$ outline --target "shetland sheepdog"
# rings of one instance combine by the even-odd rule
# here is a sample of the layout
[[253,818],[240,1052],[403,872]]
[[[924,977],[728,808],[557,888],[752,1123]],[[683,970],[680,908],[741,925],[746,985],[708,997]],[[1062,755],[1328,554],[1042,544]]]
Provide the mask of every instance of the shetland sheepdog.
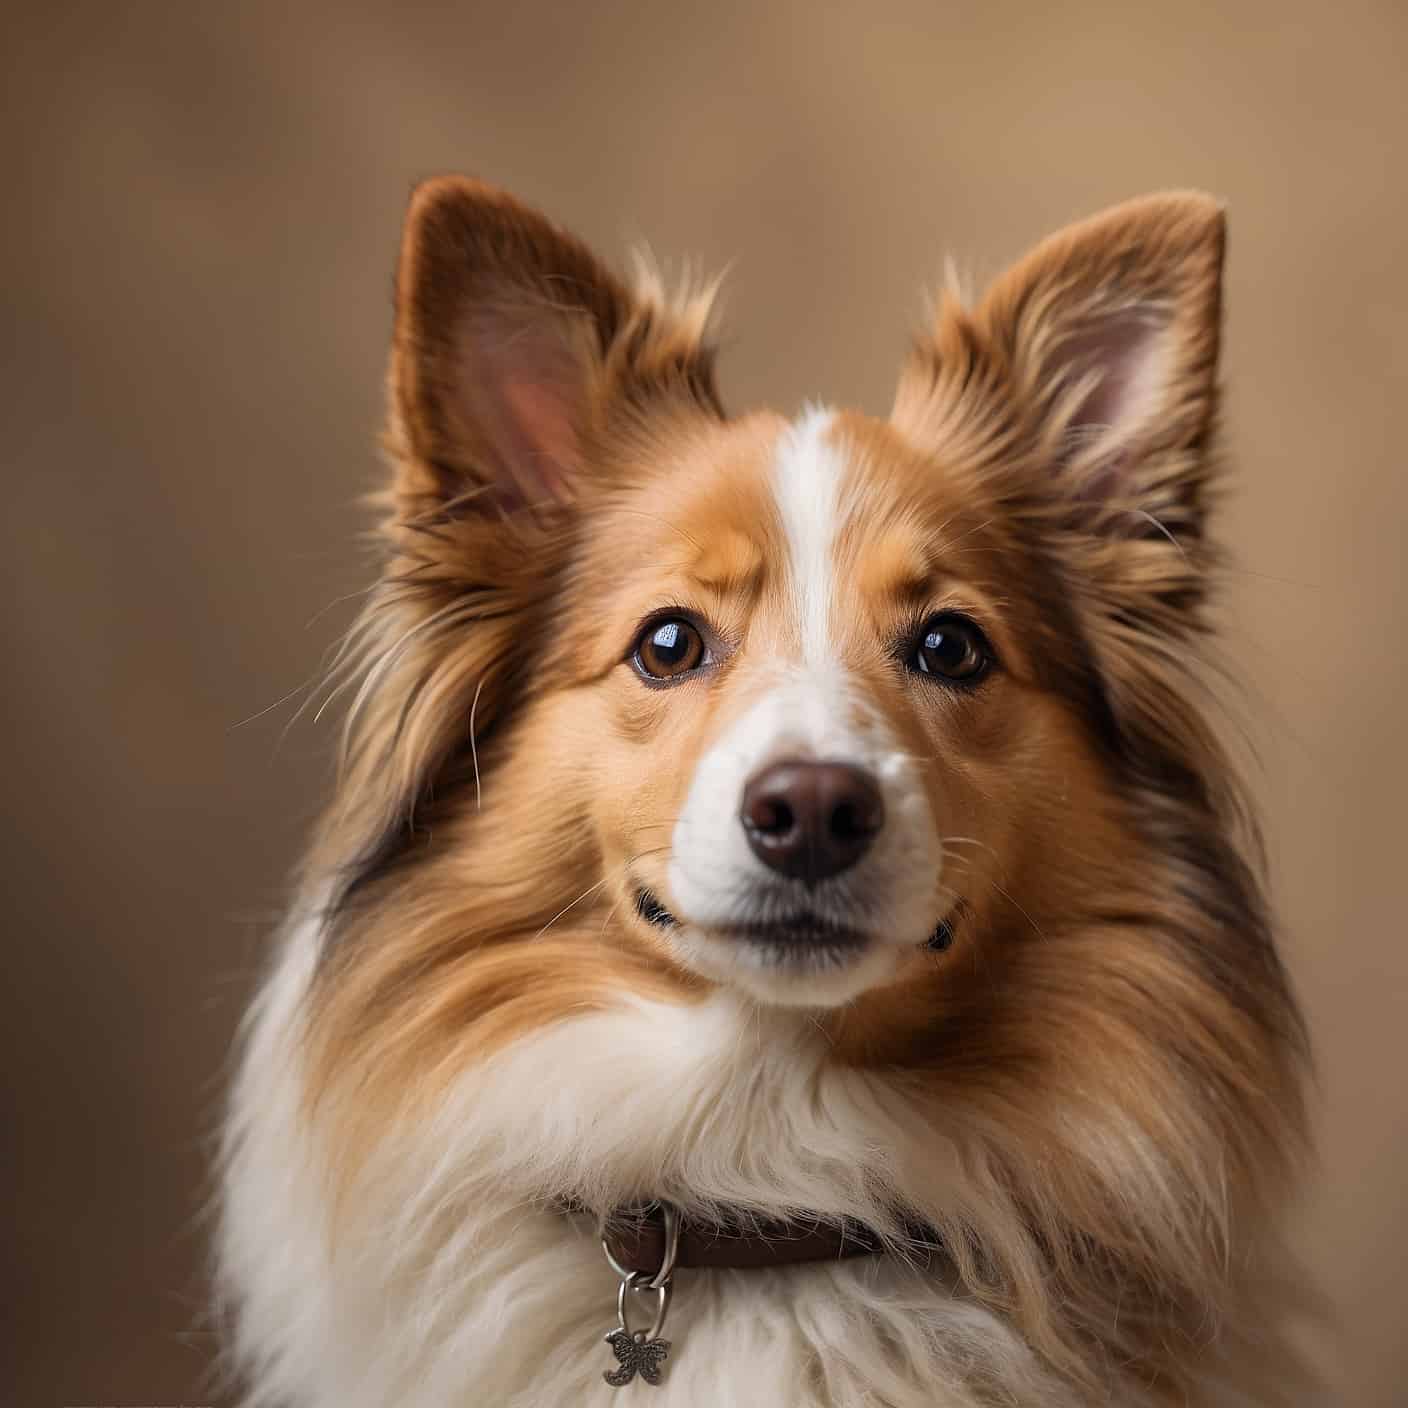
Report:
[[470,1405],[945,1405],[1268,1405],[1303,1401],[1281,1224],[1305,1144],[1306,1035],[1274,944],[1251,813],[1207,709],[1198,665],[1218,559],[1205,527],[1215,488],[1224,211],[1201,193],[1154,194],[1107,211],[1043,242],[972,302],[950,287],[902,366],[889,419],[816,406],[794,418],[722,408],[710,339],[711,287],[618,277],[578,240],[501,190],[449,177],[414,192],[400,255],[390,367],[383,571],[342,659],[350,701],[339,778],[269,975],[248,1019],[224,1135],[219,1267],[235,1367],[252,1404],[305,1408],[466,1408]]

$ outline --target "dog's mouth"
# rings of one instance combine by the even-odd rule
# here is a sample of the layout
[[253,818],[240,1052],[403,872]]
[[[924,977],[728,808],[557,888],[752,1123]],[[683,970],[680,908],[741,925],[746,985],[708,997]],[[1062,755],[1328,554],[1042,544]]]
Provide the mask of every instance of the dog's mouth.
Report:
[[[836,958],[862,951],[870,945],[873,938],[862,930],[802,908],[765,920],[754,920],[711,926],[709,931],[725,938],[744,941],[773,951],[781,961],[824,953]],[[637,891],[635,908],[642,921],[665,932],[680,927],[680,920],[664,905],[653,891],[642,887]],[[940,951],[949,948],[953,939],[952,919],[940,920],[925,943],[925,947]]]

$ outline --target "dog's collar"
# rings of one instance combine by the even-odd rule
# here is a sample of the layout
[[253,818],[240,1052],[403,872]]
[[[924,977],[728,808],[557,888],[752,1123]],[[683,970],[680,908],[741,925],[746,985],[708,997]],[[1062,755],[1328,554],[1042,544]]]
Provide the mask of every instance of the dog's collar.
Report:
[[665,1203],[645,1202],[615,1209],[601,1227],[601,1245],[619,1276],[657,1277],[662,1266],[672,1271],[680,1268],[750,1270],[815,1262],[830,1262],[897,1249],[911,1259],[924,1260],[938,1249],[938,1233],[921,1223],[907,1218],[900,1243],[886,1238],[855,1218],[825,1218],[818,1214],[801,1214],[788,1218],[764,1218],[750,1212],[724,1210],[709,1221],[699,1222]]
[[[762,1218],[751,1214],[726,1212],[721,1219],[698,1224],[682,1213],[674,1213],[676,1246],[671,1268],[753,1269],[778,1267],[879,1253],[887,1248],[883,1236],[855,1219],[830,1220],[804,1214],[791,1218]],[[666,1255],[670,1235],[665,1207],[657,1203],[618,1208],[602,1227],[603,1246],[619,1274],[635,1273],[652,1278],[671,1260]],[[933,1249],[933,1233],[918,1226],[907,1228],[906,1248]]]

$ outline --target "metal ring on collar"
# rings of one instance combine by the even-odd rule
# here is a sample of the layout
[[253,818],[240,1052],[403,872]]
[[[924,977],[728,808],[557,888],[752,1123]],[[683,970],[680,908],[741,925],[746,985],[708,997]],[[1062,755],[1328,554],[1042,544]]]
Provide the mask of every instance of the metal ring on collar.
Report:
[[[620,1283],[617,1296],[618,1320],[620,1330],[639,1343],[657,1340],[663,1328],[671,1297],[671,1284],[667,1281],[657,1287],[651,1282],[645,1280],[646,1272],[630,1272]],[[626,1308],[628,1290],[641,1293],[653,1290],[657,1297],[657,1306],[651,1326],[647,1332],[632,1331],[629,1325]]]
[[[678,1252],[681,1220],[677,1210],[671,1202],[662,1201],[658,1204],[661,1209],[664,1225],[664,1244],[661,1265],[647,1282],[637,1284],[636,1289],[647,1288],[658,1291],[667,1287],[675,1269]],[[614,1258],[604,1233],[601,1242],[603,1252],[609,1264],[624,1284],[634,1277],[645,1276],[644,1272],[634,1271],[623,1266]]]

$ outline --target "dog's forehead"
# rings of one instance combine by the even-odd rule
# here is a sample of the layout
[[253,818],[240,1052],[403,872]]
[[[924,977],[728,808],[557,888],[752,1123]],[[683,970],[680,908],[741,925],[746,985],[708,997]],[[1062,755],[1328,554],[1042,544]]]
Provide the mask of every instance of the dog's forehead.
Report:
[[855,412],[817,408],[804,413],[780,436],[770,468],[771,489],[787,542],[787,558],[798,587],[827,571],[851,593],[863,596],[899,591],[931,577],[934,567],[935,534],[951,505],[942,470],[885,423]]
[[705,587],[725,591],[789,576],[804,607],[817,605],[809,587],[844,572],[847,586],[863,593],[905,586],[930,574],[936,517],[949,511],[941,470],[885,423],[854,412],[815,407],[791,421],[767,413],[723,426],[660,457],[669,470],[645,483],[636,506],[641,529],[653,522],[654,563],[684,572]]

